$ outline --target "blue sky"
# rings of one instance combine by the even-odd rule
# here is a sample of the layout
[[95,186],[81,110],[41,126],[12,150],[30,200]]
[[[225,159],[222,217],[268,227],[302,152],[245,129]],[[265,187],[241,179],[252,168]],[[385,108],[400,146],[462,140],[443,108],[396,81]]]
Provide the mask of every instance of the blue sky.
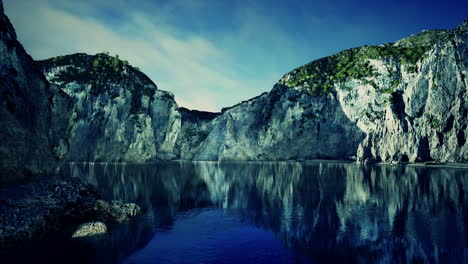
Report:
[[194,109],[216,111],[269,90],[288,71],[311,61],[352,47],[392,42],[425,29],[451,29],[468,17],[468,1],[457,0],[433,1],[408,0],[370,1],[366,0],[292,1],[196,0],[158,1],[140,0],[4,0],[5,10],[15,26],[18,37],[33,58],[39,59],[79,52],[94,54],[104,50],[128,60],[132,65],[140,67],[161,89],[173,92],[179,105]]

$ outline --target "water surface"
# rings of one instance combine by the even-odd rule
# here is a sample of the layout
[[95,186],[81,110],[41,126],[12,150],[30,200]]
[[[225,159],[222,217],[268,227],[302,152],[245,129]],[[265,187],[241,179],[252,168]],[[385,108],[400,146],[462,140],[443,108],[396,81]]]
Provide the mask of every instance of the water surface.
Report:
[[106,199],[138,203],[144,212],[127,224],[112,227],[108,240],[85,242],[53,237],[36,244],[27,258],[39,261],[43,258],[50,263],[130,263],[138,264],[161,263],[452,263],[467,263],[468,219],[468,171],[463,169],[445,168],[362,166],[350,163],[326,162],[169,162],[148,165],[109,163],[69,163],[62,168],[62,174],[67,177],[79,177],[96,186]]

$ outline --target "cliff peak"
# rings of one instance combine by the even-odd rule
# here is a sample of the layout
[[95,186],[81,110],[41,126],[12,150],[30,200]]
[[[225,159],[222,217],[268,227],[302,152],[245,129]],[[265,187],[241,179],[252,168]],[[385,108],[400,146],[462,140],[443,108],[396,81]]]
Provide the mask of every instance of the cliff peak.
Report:
[[85,84],[89,84],[92,86],[91,93],[95,95],[107,91],[112,84],[118,84],[136,79],[140,82],[142,86],[151,86],[153,91],[157,89],[156,84],[146,75],[140,71],[138,67],[131,66],[128,61],[120,59],[118,55],[114,56],[109,55],[109,53],[104,52],[93,55],[89,55],[85,53],[79,53],[56,57],[36,62],[44,72],[48,72],[46,77],[49,81],[62,87],[70,83]]
[[393,60],[408,66],[414,72],[417,70],[416,65],[418,61],[425,57],[427,52],[435,44],[449,37],[451,31],[439,29],[433,30],[424,30],[421,32],[399,40],[394,43],[389,43],[373,46],[363,46],[342,51],[336,54],[315,60],[309,63],[299,67],[286,74],[278,82],[292,88],[298,88],[317,96],[322,96],[327,95],[336,87],[353,79],[360,80],[365,82],[367,78],[375,77],[377,73],[375,66],[370,63],[371,60]]

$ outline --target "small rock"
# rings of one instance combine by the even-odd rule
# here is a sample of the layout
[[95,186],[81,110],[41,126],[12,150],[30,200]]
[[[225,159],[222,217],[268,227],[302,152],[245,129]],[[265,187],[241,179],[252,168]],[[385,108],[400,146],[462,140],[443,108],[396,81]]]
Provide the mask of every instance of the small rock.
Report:
[[141,210],[139,206],[137,204],[133,203],[113,203],[113,205],[121,210],[128,216],[135,216],[141,212]]
[[126,213],[118,207],[109,203],[109,202],[102,200],[97,200],[94,204],[94,210],[96,215],[98,219],[103,221],[106,222],[113,222],[122,223],[128,221],[129,219]]
[[85,223],[79,226],[75,232],[73,233],[72,238],[80,238],[93,236],[106,234],[107,232],[107,226],[102,222],[88,222],[90,223]]

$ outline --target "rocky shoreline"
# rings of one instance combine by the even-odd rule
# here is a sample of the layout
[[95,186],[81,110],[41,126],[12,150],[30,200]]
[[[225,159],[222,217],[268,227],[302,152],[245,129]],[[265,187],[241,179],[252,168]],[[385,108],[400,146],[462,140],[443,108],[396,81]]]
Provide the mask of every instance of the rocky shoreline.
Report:
[[[0,188],[0,244],[13,243],[18,241],[36,239],[49,232],[62,229],[65,225],[73,225],[77,227],[84,223],[98,221],[108,224],[122,223],[128,221],[130,217],[139,213],[140,209],[136,204],[110,203],[100,199],[100,195],[94,186],[84,183],[78,178],[65,179],[58,177],[50,177],[25,184],[18,184]],[[88,232],[88,236],[94,235]]]
[[[129,220],[129,216],[139,213],[139,207],[134,204],[112,203],[100,200],[100,195],[94,187],[83,182],[79,178],[64,179],[57,176],[56,172],[69,154],[69,135],[74,128],[75,112],[75,105],[71,98],[59,88],[49,84],[34,62],[17,39],[15,30],[4,12],[2,0],[0,1],[0,92],[2,100],[0,106],[0,143],[0,245],[24,240],[35,239],[55,230],[64,231],[60,228],[72,225],[78,226],[89,221],[99,221],[103,224],[121,223]],[[91,231],[86,235],[93,235]]]

